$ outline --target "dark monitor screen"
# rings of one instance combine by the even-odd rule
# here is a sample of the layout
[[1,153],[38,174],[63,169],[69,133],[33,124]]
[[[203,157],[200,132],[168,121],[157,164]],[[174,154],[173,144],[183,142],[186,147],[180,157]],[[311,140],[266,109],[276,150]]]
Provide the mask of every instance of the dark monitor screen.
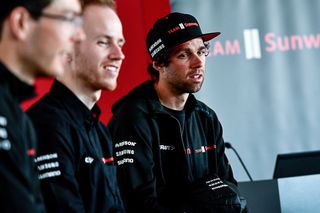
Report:
[[279,178],[298,176],[304,175],[319,174],[320,172],[320,151],[311,151],[307,152],[294,153],[284,154],[278,154],[276,159],[275,168],[273,176],[274,179]]

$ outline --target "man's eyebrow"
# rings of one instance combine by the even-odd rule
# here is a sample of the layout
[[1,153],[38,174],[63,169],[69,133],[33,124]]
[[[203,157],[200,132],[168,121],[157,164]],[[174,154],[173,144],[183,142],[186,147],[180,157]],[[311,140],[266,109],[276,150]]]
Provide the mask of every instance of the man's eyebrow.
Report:
[[[97,36],[97,38],[102,38],[110,40],[114,40],[114,37],[113,37],[109,35],[105,35],[107,34],[103,35]],[[121,38],[116,41],[118,42],[125,43],[125,39],[123,38]]]
[[82,12],[81,11],[77,11],[70,9],[64,9],[60,12],[65,13],[67,13],[72,14],[78,16],[82,16]]
[[191,51],[191,49],[187,47],[183,47],[185,48],[177,48],[173,50],[173,54],[176,54],[184,51],[185,52]]
[[203,45],[204,46],[199,47],[198,50],[208,49],[207,48],[207,47]]
[[[185,51],[183,52],[192,52],[192,49],[188,47],[184,47],[186,48],[178,48],[174,50],[173,49],[173,53],[177,53]],[[205,46],[201,46],[197,48],[196,51],[202,50],[207,48]]]

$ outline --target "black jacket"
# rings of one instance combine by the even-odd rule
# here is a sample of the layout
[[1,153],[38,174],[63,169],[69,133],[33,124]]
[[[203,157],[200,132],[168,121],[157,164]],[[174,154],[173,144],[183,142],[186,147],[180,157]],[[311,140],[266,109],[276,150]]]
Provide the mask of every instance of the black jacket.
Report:
[[222,128],[214,111],[198,100],[191,94],[186,102],[185,111],[185,122],[183,128],[174,116],[170,115],[160,103],[151,81],[147,81],[132,91],[113,106],[113,116],[109,123],[109,128],[115,144],[115,153],[118,169],[120,189],[128,212],[195,212],[188,202],[187,195],[191,193],[187,189],[192,184],[203,178],[213,175],[218,175],[222,180],[226,180],[236,185],[231,168],[224,153],[224,142],[222,136]]
[[22,110],[20,106],[21,102],[31,97],[34,93],[33,87],[26,84],[21,81],[13,75],[9,71],[4,65],[0,63],[0,212],[43,212],[44,208],[41,197],[35,164],[34,163],[34,158],[36,151],[36,140],[32,124],[30,120]]
[[57,81],[55,81],[49,93],[47,94],[28,110],[28,113],[34,122],[35,128],[37,132],[39,143],[39,149],[36,161],[37,162],[43,195],[48,212],[72,212],[103,213],[124,212],[116,179],[116,169],[113,159],[111,138],[105,126],[98,120],[100,112],[96,105],[91,112],[75,95],[62,84]]

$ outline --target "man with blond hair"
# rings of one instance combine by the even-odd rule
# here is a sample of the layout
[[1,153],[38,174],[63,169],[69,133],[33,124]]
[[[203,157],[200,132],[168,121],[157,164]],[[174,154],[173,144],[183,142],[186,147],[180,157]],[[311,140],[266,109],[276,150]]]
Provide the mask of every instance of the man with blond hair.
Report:
[[47,212],[84,212],[89,213],[124,212],[116,177],[116,168],[114,164],[111,138],[107,129],[99,120],[100,110],[96,103],[100,98],[102,90],[112,91],[116,88],[118,75],[124,56],[122,49],[124,42],[121,23],[115,11],[115,5],[113,1],[83,0],[83,28],[86,35],[86,40],[76,44],[73,54],[67,54],[67,72],[57,78],[48,94],[27,111],[34,122],[39,140],[39,153],[37,159],[40,180]]

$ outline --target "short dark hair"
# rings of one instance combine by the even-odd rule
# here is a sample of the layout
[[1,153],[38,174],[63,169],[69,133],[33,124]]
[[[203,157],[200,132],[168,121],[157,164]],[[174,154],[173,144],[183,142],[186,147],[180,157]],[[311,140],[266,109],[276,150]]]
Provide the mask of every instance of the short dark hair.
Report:
[[40,17],[42,10],[51,4],[54,0],[5,0],[0,2],[0,39],[2,32],[3,24],[6,18],[7,18],[14,8],[18,7],[22,7],[26,8],[34,19],[38,19]]
[[[163,50],[161,53],[157,54],[153,60],[156,66],[162,66],[166,67],[170,64],[171,60],[170,60],[172,55],[175,50],[175,47],[168,50]],[[152,80],[153,80],[157,81],[159,78],[159,71],[154,68],[153,65],[154,64],[149,63],[147,69],[149,74]],[[209,42],[204,42],[205,47],[209,50],[210,47]]]
[[83,9],[88,6],[91,5],[105,5],[109,7],[114,10],[116,10],[116,4],[114,0],[80,0],[80,1],[82,8]]
[[[156,66],[165,66],[165,67],[169,65],[172,52],[172,48],[171,50],[165,50],[157,55],[153,60],[154,61]],[[149,63],[147,69],[149,74],[152,80],[156,80],[156,82],[159,78],[159,71],[154,68],[153,65],[154,64]]]

